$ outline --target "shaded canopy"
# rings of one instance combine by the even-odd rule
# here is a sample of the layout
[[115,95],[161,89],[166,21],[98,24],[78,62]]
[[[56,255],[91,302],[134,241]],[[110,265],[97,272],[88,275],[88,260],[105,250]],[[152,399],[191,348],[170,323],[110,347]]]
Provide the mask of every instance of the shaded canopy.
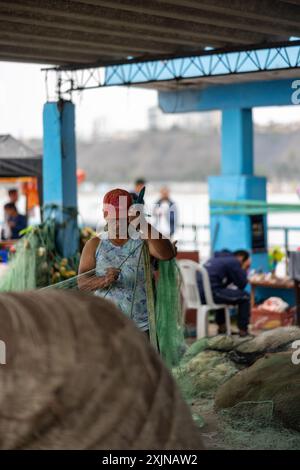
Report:
[[38,154],[32,149],[8,134],[4,135],[0,135],[0,177],[20,177],[25,176],[42,178],[42,156]]
[[127,63],[132,59],[150,59],[177,57],[186,54],[190,55],[204,50],[208,47],[229,49],[250,45],[269,44],[280,41],[287,41],[290,36],[299,36],[300,6],[296,0],[236,0],[232,2],[224,0],[164,0],[79,0],[0,0],[0,59],[25,62],[61,65],[84,65],[94,63],[105,65],[113,63]]

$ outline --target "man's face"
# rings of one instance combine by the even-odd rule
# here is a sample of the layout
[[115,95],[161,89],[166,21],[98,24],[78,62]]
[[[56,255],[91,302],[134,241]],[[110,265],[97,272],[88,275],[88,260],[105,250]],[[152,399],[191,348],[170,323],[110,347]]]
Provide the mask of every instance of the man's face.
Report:
[[168,188],[162,188],[160,192],[161,198],[164,199],[169,199],[169,192]]
[[106,223],[107,221],[108,230],[110,238],[127,238],[128,231],[129,219],[127,218],[109,217],[105,217]]
[[18,192],[16,191],[12,191],[9,193],[9,197],[10,201],[14,203],[18,201]]

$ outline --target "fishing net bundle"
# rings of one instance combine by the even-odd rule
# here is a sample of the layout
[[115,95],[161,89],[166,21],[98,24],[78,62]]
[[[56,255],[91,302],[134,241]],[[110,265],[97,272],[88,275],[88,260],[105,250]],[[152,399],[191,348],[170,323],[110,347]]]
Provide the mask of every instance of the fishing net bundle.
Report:
[[53,289],[22,293],[8,293],[0,295],[0,313],[1,337],[7,345],[7,362],[0,375],[0,449],[199,449],[203,447],[199,433],[170,373],[144,337],[113,304],[98,297]]
[[49,219],[42,224],[28,227],[24,232],[24,236],[15,245],[16,252],[11,255],[7,272],[0,278],[0,292],[15,291],[24,291],[44,287],[59,282],[63,279],[68,279],[76,275],[79,259],[79,253],[72,258],[66,259],[59,255],[55,242],[55,220]]
[[295,340],[300,338],[300,329],[296,327],[282,327],[262,334],[253,338],[244,338],[220,336],[205,338],[195,342],[187,351],[180,362],[179,366],[174,369],[174,374],[184,396],[195,416],[202,425],[212,420],[216,422],[212,448],[241,449],[300,449],[300,367],[293,364],[291,360],[293,350],[291,346]]

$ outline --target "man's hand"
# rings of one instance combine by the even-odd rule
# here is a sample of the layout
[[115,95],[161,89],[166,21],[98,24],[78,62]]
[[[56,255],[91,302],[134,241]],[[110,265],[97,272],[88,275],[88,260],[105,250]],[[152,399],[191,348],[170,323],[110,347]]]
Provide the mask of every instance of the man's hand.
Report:
[[112,284],[117,281],[118,278],[120,273],[120,269],[109,267],[106,272],[106,274],[104,277],[104,286],[102,287],[108,287]]

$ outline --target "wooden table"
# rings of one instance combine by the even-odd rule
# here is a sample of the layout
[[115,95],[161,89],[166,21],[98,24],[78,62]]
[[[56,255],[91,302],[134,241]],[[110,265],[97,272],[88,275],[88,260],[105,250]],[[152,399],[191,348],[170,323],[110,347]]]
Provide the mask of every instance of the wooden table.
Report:
[[257,276],[255,276],[251,278],[250,277],[249,281],[251,288],[251,292],[250,296],[251,302],[251,309],[255,304],[255,292],[256,288],[260,287],[274,289],[287,289],[294,290],[296,299],[297,317],[297,325],[300,325],[300,282],[289,279],[273,278],[275,277],[269,278],[260,278]]

